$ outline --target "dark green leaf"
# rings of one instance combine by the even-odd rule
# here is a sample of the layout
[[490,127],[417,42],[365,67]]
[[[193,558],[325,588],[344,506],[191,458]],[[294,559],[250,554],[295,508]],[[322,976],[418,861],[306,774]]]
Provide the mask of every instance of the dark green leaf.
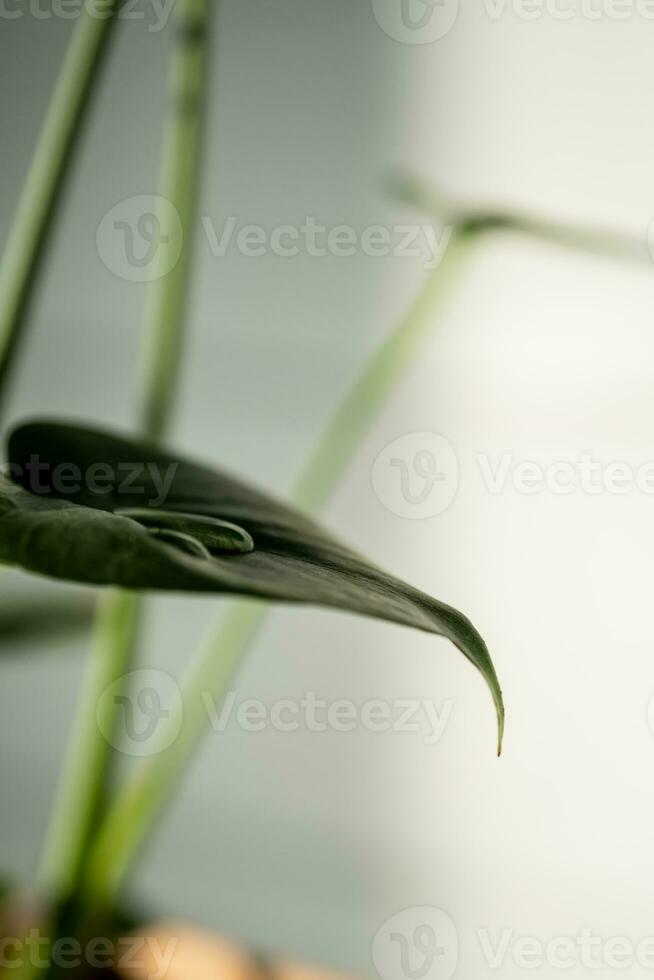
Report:
[[70,595],[55,597],[47,597],[30,595],[12,599],[0,604],[0,652],[3,656],[15,652],[18,646],[29,644],[33,649],[36,642],[43,639],[51,640],[54,635],[59,636],[71,634],[90,629],[95,611],[96,605],[92,593],[88,595]]
[[501,691],[485,644],[466,616],[380,570],[305,516],[233,477],[164,452],[150,444],[122,438],[98,430],[59,423],[36,422],[17,428],[9,440],[10,479],[4,479],[0,488],[0,561],[16,564],[37,573],[101,585],[116,585],[131,589],[163,589],[232,593],[285,602],[311,603],[366,615],[448,637],[483,674],[496,704],[501,742],[503,711]]

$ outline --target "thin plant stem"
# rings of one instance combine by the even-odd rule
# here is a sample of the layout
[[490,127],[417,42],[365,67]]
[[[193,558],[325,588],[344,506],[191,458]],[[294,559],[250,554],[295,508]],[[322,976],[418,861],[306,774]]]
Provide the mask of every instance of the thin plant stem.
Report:
[[[179,362],[178,352],[185,317],[189,256],[194,223],[196,195],[199,172],[201,116],[204,90],[205,53],[208,24],[208,0],[178,0],[176,8],[177,34],[171,70],[171,107],[164,143],[159,187],[161,196],[176,213],[180,235],[179,258],[174,268],[159,276],[155,271],[147,296],[143,327],[147,338],[140,427],[145,436],[159,441],[170,416],[175,378]],[[136,648],[136,635],[142,603],[135,594],[115,591],[106,594],[98,618],[91,656],[43,856],[40,882],[59,902],[77,891],[84,863],[106,802],[114,752],[106,737],[116,732],[121,692],[127,684]],[[112,698],[102,698],[107,689],[113,690]]]
[[[157,733],[162,749],[151,754],[118,793],[96,837],[88,864],[83,894],[92,908],[110,908],[141,851],[141,846],[152,831],[179,779],[183,776],[209,723],[205,699],[210,694],[213,704],[221,701],[266,617],[268,607],[261,603],[243,601],[232,604],[202,645],[184,686],[181,711],[171,716]],[[319,512],[334,490],[369,426],[402,376],[424,338],[438,321],[439,315],[463,273],[477,236],[453,233],[442,264],[431,274],[412,309],[373,357],[337,411],[296,484],[290,499],[310,514]]]
[[[165,133],[159,189],[159,207],[156,226],[160,234],[168,238],[165,249],[160,245],[155,256],[153,274],[157,281],[147,294],[143,330],[142,379],[138,390],[142,393],[139,415],[142,429],[151,439],[159,440],[165,432],[174,407],[183,335],[182,326],[185,314],[196,211],[206,75],[206,42],[210,0],[177,0],[177,41],[173,55],[171,70],[170,111]],[[163,270],[179,247],[179,257],[171,270],[162,275]]]
[[107,594],[100,600],[91,651],[79,702],[85,708],[76,715],[70,737],[70,747],[60,781],[40,865],[39,884],[45,893],[65,898],[71,895],[79,878],[88,842],[104,802],[106,772],[118,735],[111,697],[99,700],[98,692],[106,692],[130,665],[134,652],[138,614],[138,597],[136,593]]
[[[410,182],[402,190],[403,197],[453,223],[454,229],[444,261],[431,275],[413,308],[370,362],[335,415],[296,484],[290,498],[297,506],[314,515],[325,505],[370,424],[405,369],[459,277],[474,244],[490,233],[505,229],[549,241],[554,244],[617,259],[635,260],[647,254],[643,242],[611,232],[578,228],[525,215],[454,208],[444,197]],[[110,906],[134,866],[142,845],[156,824],[175,786],[183,775],[207,727],[208,717],[202,695],[211,694],[214,704],[222,698],[267,616],[266,604],[243,601],[232,605],[202,645],[184,686],[181,713],[172,717],[159,733],[162,749],[144,762],[120,792],[108,811],[94,843],[83,888],[90,902],[100,908]]]
[[10,371],[14,362],[29,314],[46,249],[63,196],[64,186],[70,173],[73,152],[77,148],[91,98],[96,86],[103,57],[120,2],[109,0],[100,17],[85,4],[74,29],[19,200],[0,265],[0,395],[5,396]]
[[472,207],[454,199],[438,187],[410,175],[394,177],[388,184],[394,197],[434,217],[438,222],[473,233],[499,231],[508,231],[535,238],[553,245],[615,261],[635,263],[652,263],[647,234],[640,236],[599,225],[584,225],[504,207]]

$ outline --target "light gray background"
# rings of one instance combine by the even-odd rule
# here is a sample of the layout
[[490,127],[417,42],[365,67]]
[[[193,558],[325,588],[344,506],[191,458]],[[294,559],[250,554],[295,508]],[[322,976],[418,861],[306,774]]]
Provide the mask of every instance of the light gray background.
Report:
[[[310,689],[326,699],[420,697],[454,703],[442,742],[426,747],[418,734],[227,732],[210,736],[134,882],[134,893],[164,913],[179,913],[250,941],[374,977],[371,940],[384,921],[402,909],[434,905],[448,911],[459,933],[458,977],[492,975],[476,930],[549,939],[589,928],[601,938],[652,936],[651,883],[654,866],[654,743],[646,719],[654,678],[651,626],[653,504],[646,494],[488,494],[479,473],[478,454],[544,462],[590,453],[609,461],[654,459],[654,281],[649,267],[622,267],[505,235],[478,250],[464,285],[361,448],[327,515],[330,524],[381,563],[468,612],[489,641],[505,690],[509,717],[505,756],[493,758],[493,716],[481,681],[444,642],[349,617],[310,611],[276,611],[238,680],[241,697],[294,697]],[[219,225],[229,215],[270,228],[314,216],[324,224],[387,225],[417,218],[384,196],[383,178],[396,168],[416,171],[473,200],[498,201],[630,231],[644,240],[654,210],[652,113],[654,24],[632,9],[629,18],[522,19],[510,11],[495,20],[481,1],[465,5],[450,33],[431,45],[400,44],[380,30],[369,2],[301,0],[223,2],[215,39],[211,116],[201,209]],[[175,444],[229,466],[280,492],[285,490],[365,358],[394,326],[425,275],[418,258],[212,257],[199,247]],[[49,412],[127,426],[133,413],[142,288],[113,276],[97,257],[94,232],[105,211],[124,198],[155,190],[169,31],[153,34],[145,21],[125,24],[116,43],[14,389],[10,417]],[[2,868],[24,876],[32,871],[79,682],[86,640],[44,642],[32,658],[20,652],[4,661],[0,723]],[[0,23],[0,228],[6,229],[70,30],[66,22],[25,17]],[[432,430],[444,434],[457,449],[460,492],[447,512],[425,521],[407,521],[386,511],[371,489],[371,464],[384,445],[403,433]],[[220,604],[206,599],[153,600],[145,662],[179,672]],[[500,974],[506,980],[522,976],[510,949]],[[17,575],[4,588],[23,592],[36,584]],[[637,978],[649,972],[637,964],[619,972]],[[586,976],[578,963],[566,974]]]

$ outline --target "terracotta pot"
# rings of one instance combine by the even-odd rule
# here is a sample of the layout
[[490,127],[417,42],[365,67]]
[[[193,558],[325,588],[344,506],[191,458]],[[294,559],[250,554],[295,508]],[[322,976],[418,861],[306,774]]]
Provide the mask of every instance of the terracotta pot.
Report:
[[120,976],[126,980],[187,980],[191,977],[195,980],[349,980],[343,976],[288,961],[278,961],[264,964],[257,961],[256,957],[229,941],[210,933],[179,924],[156,924],[145,933],[141,929],[138,935],[144,937],[145,941],[134,956],[134,962],[121,967]]

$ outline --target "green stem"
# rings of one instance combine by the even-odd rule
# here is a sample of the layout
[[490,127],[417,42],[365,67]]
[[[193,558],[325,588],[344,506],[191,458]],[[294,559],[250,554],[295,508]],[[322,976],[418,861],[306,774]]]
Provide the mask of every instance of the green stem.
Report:
[[174,788],[180,781],[207,727],[208,718],[202,698],[204,692],[215,692],[219,698],[226,692],[236,669],[256,636],[267,612],[264,604],[244,603],[231,604],[219,628],[207,638],[198,651],[195,666],[182,692],[182,708],[157,729],[156,738],[163,738],[161,752],[153,744],[147,763],[139,767],[121,790],[107,813],[95,839],[87,864],[87,874],[82,890],[84,904],[98,915],[112,907],[141,847],[166,805]]
[[[100,909],[111,906],[139,854],[141,846],[154,827],[180,777],[184,773],[208,725],[209,718],[203,698],[209,693],[215,701],[224,697],[239,665],[267,615],[266,605],[242,602],[233,605],[202,646],[184,687],[181,711],[168,719],[158,733],[163,750],[149,756],[115,798],[96,837],[88,865],[84,893],[91,906]],[[412,309],[397,329],[374,356],[338,410],[292,492],[292,501],[313,514],[320,510],[336,486],[370,424],[405,371],[420,343],[435,324],[442,308],[460,278],[476,236],[454,233],[441,266],[431,274]]]
[[79,879],[88,840],[99,817],[106,789],[105,777],[118,733],[110,699],[99,700],[98,694],[107,690],[129,667],[134,651],[138,618],[138,599],[135,593],[108,593],[101,598],[90,656],[80,695],[80,705],[85,706],[76,716],[70,738],[70,746],[58,790],[41,860],[39,884],[46,894],[57,895],[61,900],[72,894]]
[[430,331],[461,277],[464,264],[469,259],[474,236],[454,231],[442,262],[430,275],[413,305],[400,323],[366,365],[362,373],[336,411],[312,454],[302,470],[290,495],[292,503],[311,514],[318,514],[327,502],[376,416],[412,361],[420,345]]
[[523,211],[516,211],[504,208],[470,207],[462,204],[435,186],[412,176],[404,176],[391,180],[390,189],[397,199],[431,215],[442,224],[451,225],[472,233],[506,230],[542,240],[553,245],[618,261],[651,263],[652,257],[648,249],[646,236],[636,236],[605,227],[573,224]]
[[16,356],[50,235],[63,196],[62,192],[69,173],[73,152],[77,146],[88,106],[98,78],[111,27],[116,19],[115,12],[121,4],[110,0],[102,17],[93,14],[86,6],[81,12],[70,41],[19,201],[0,266],[0,392],[4,395],[11,367]]
[[[158,246],[153,274],[157,281],[148,292],[144,320],[143,378],[139,389],[143,394],[140,410],[142,429],[151,438],[159,440],[164,433],[173,409],[176,384],[179,374],[183,322],[188,290],[193,231],[195,226],[206,70],[206,41],[209,9],[207,0],[177,0],[176,13],[178,42],[175,47],[171,69],[170,112],[165,134],[159,192],[158,226],[161,234],[169,237],[165,248]],[[170,258],[179,248],[179,257],[172,269],[162,275]]]
[[[177,265],[162,275],[155,274],[148,293],[143,325],[147,340],[143,386],[144,394],[140,425],[145,436],[158,440],[162,436],[170,411],[184,319],[191,238],[194,225],[200,149],[200,126],[208,13],[207,0],[178,0],[176,10],[178,38],[173,56],[171,79],[171,109],[164,144],[159,193],[176,209],[181,235]],[[107,732],[117,732],[118,695],[133,661],[141,602],[135,595],[115,592],[107,594],[98,618],[96,636],[49,832],[41,873],[41,882],[58,901],[76,891],[99,819],[105,805],[114,754],[106,739]],[[112,686],[115,695],[109,700],[101,696]],[[98,705],[102,705],[102,725],[97,720]]]

